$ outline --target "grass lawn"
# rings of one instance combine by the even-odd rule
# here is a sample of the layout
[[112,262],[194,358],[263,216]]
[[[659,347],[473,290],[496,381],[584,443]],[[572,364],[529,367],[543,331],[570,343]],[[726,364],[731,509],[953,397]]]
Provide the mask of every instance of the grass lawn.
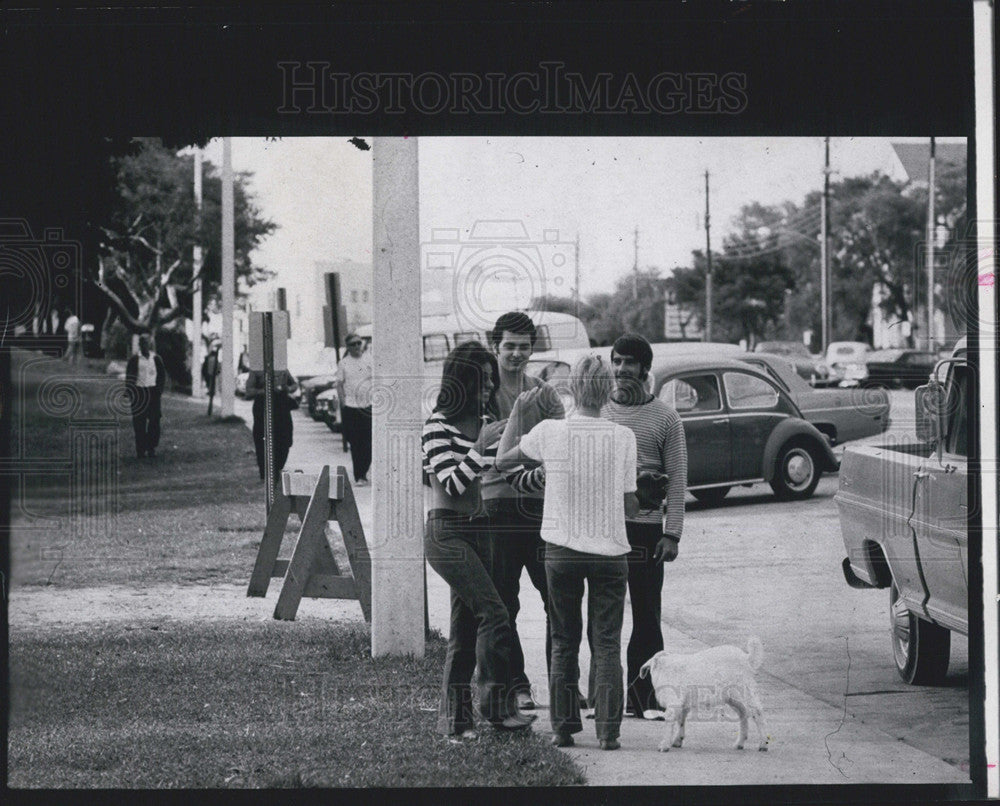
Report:
[[[585,783],[577,766],[537,734],[499,734],[487,728],[472,742],[453,741],[434,732],[445,645],[440,637],[429,639],[424,659],[371,659],[368,626],[312,622],[138,621],[31,631],[14,626],[10,632],[9,786],[17,787],[547,786]],[[11,561],[14,593],[34,587],[126,586],[248,580],[264,525],[264,491],[257,474],[250,433],[242,422],[207,418],[203,406],[165,396],[161,440],[156,459],[135,459],[130,419],[121,404],[121,382],[103,375],[102,367],[71,368],[57,360],[15,350],[12,444],[16,462],[26,469],[12,495]]]
[[32,470],[23,473],[13,489],[11,551],[13,586],[83,586],[109,584],[140,586],[157,583],[242,581],[248,578],[265,521],[264,488],[258,478],[250,432],[240,419],[207,418],[204,406],[171,396],[164,396],[161,440],[155,459],[136,459],[130,418],[122,402],[123,383],[104,374],[96,361],[91,369],[69,367],[59,360],[15,350],[12,373],[17,391],[13,404],[12,447],[18,462]]
[[445,645],[439,637],[429,642],[424,659],[371,659],[366,626],[284,622],[176,623],[102,626],[32,635],[13,629],[10,644],[11,689],[8,773],[10,787],[129,788],[491,786],[545,786],[583,784],[583,778],[571,760],[538,735],[501,733],[484,726],[477,740],[463,741],[435,734],[434,727]]

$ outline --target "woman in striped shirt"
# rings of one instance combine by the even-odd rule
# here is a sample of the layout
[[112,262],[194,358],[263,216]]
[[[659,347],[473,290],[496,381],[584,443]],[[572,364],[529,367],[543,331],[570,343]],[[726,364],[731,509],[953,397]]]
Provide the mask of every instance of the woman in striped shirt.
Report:
[[488,573],[488,545],[484,519],[480,517],[479,476],[493,464],[504,422],[486,423],[486,412],[498,380],[497,360],[478,342],[463,342],[445,358],[441,386],[433,414],[426,421],[422,434],[423,466],[431,488],[432,503],[428,512],[425,536],[425,553],[430,566],[451,586],[451,624],[437,728],[444,734],[475,738],[471,683],[475,667],[479,667],[479,706],[483,717],[495,728],[507,730],[526,729],[535,718],[520,714],[506,691],[512,634],[506,609]]

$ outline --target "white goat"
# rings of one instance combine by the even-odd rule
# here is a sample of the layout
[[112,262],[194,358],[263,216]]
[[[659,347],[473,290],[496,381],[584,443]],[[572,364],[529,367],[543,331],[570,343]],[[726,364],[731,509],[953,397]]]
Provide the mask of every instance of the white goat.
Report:
[[690,711],[730,705],[739,715],[739,734],[735,749],[743,749],[747,739],[748,719],[752,719],[759,737],[759,751],[767,751],[769,739],[766,730],[755,675],[763,660],[763,649],[760,640],[753,636],[748,640],[746,652],[729,644],[686,655],[671,655],[661,650],[640,668],[640,677],[650,676],[658,703],[665,710],[666,734],[659,747],[660,752],[667,752],[672,747],[681,748],[685,733],[685,721]]

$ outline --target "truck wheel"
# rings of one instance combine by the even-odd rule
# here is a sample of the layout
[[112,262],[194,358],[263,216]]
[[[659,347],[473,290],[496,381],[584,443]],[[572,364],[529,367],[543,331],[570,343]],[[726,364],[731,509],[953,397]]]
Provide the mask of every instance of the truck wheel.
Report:
[[916,685],[929,685],[941,682],[944,678],[948,668],[950,648],[950,630],[920,618],[908,610],[900,599],[898,590],[893,580],[890,591],[890,619],[893,656],[899,674],[906,683]]
[[690,491],[698,501],[713,505],[718,504],[726,497],[731,488],[729,485],[723,487],[719,487],[695,490]]
[[807,445],[800,442],[792,442],[783,446],[778,455],[774,473],[770,484],[776,496],[782,500],[801,500],[809,498],[815,490],[821,476],[815,451]]

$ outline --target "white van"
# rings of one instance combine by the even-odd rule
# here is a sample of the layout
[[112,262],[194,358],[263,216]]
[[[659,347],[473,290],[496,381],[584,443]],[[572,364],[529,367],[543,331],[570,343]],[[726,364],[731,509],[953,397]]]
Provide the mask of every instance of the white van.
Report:
[[[589,338],[585,326],[578,318],[569,314],[546,311],[525,310],[535,325],[537,335],[533,358],[543,353],[547,355],[569,349],[584,349],[590,347]],[[465,341],[478,340],[489,349],[489,332],[467,329],[453,314],[440,315],[427,315],[422,318],[423,346],[423,357],[425,362],[441,362],[453,348]],[[372,325],[365,325],[357,328],[357,334],[371,344]]]

